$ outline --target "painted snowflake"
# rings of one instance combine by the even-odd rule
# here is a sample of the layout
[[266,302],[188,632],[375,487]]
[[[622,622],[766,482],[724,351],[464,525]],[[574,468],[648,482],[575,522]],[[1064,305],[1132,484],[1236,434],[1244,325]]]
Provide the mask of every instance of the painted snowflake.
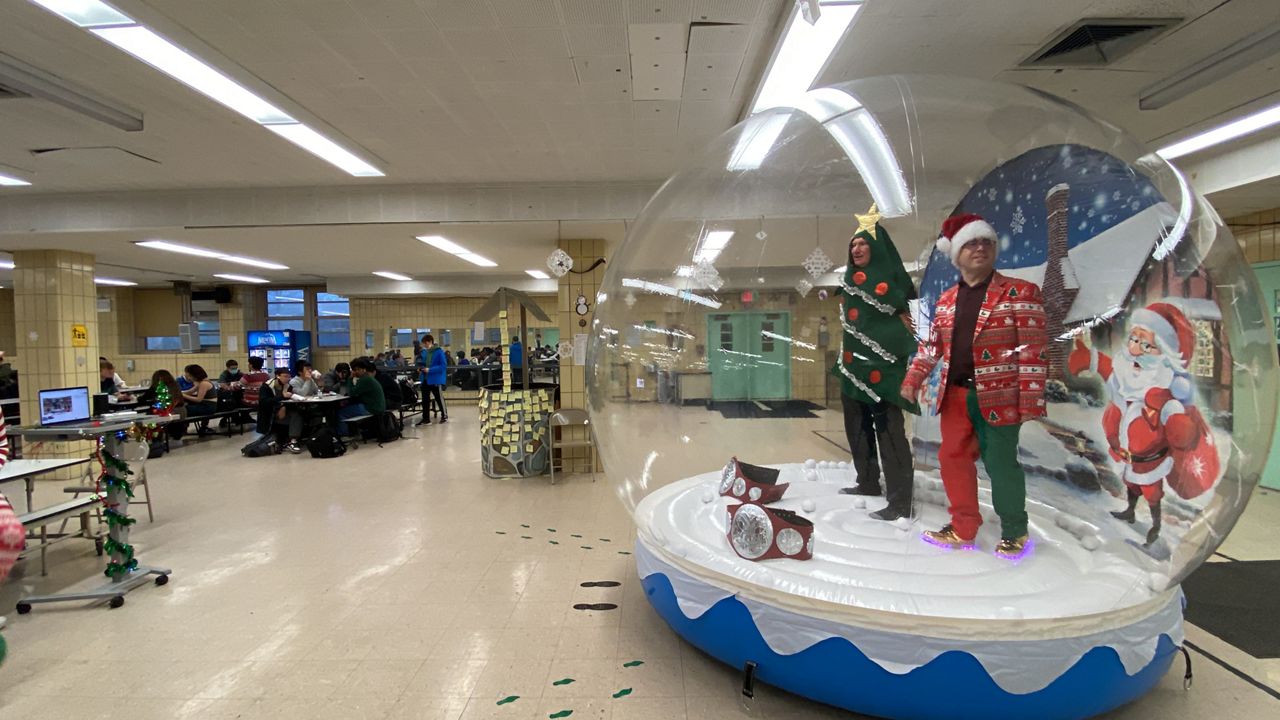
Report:
[[558,248],[548,256],[546,265],[556,277],[562,277],[572,269],[573,265],[573,260],[571,256],[562,249]]
[[806,297],[808,293],[813,289],[813,285],[808,279],[801,279],[794,287],[801,297]]
[[1022,234],[1025,224],[1026,218],[1020,205],[1016,207],[1011,219],[1011,229],[1014,235]]
[[812,278],[816,279],[828,271],[834,264],[827,254],[819,247],[816,247],[805,259],[802,265]]

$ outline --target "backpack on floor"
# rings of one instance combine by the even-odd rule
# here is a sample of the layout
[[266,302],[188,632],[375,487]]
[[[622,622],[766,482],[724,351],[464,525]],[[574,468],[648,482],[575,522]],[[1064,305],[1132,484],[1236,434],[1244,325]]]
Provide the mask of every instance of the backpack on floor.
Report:
[[306,442],[309,452],[313,458],[331,458],[343,455],[346,450],[345,445],[329,427],[322,427],[310,438]]
[[275,438],[269,434],[258,438],[244,446],[241,451],[244,456],[249,457],[261,457],[279,454],[281,450]]
[[403,425],[396,414],[392,412],[384,412],[378,417],[377,434],[377,441],[379,445],[400,439],[402,436]]

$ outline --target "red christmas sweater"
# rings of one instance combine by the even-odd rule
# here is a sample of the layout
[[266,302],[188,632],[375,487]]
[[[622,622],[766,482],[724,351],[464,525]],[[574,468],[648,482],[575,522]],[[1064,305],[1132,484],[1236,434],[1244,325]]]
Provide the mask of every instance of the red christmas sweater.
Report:
[[[1047,375],[1045,318],[1040,288],[1033,283],[1005,276],[997,272],[992,278],[978,316],[973,345],[976,390],[982,415],[993,426],[1011,425],[1046,415],[1044,392]],[[941,388],[947,386],[958,286],[952,286],[940,297],[928,335],[921,342],[904,381],[904,387],[916,393],[937,364],[941,362]],[[932,411],[936,414],[944,392],[940,392],[933,402]]]

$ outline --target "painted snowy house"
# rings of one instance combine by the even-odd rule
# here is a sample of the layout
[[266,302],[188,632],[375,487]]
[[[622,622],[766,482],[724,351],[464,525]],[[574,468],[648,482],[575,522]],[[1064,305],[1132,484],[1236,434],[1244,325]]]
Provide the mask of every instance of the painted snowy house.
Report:
[[[1176,210],[1166,202],[1156,203],[1062,253],[1054,239],[1058,221],[1053,207],[1063,204],[1058,214],[1066,216],[1065,195],[1057,186],[1049,194],[1048,254],[1046,264],[1000,269],[1003,274],[1035,282],[1043,288],[1051,337],[1061,337],[1068,329],[1086,323],[1096,324],[1095,337],[1101,347],[1109,347],[1114,352],[1123,348],[1125,328],[1105,321],[1135,307],[1164,300],[1179,306],[1197,330],[1197,347],[1191,368],[1199,384],[1215,398],[1218,410],[1230,409],[1231,369],[1214,284],[1202,269],[1180,278],[1167,262],[1159,263],[1150,259],[1156,244],[1176,222]],[[1068,341],[1051,346],[1051,361],[1058,360],[1053,377],[1063,380],[1062,369],[1071,346]]]

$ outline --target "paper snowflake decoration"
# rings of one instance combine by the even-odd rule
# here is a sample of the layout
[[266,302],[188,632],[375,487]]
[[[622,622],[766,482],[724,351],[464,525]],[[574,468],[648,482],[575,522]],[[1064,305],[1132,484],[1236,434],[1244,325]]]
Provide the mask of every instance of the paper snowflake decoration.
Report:
[[801,297],[806,297],[808,293],[813,289],[813,285],[808,279],[801,279],[794,287]]
[[568,253],[561,249],[557,249],[548,256],[546,265],[556,277],[562,277],[572,269],[574,263],[572,258]]
[[1010,227],[1014,235],[1022,234],[1026,219],[1021,206],[1017,206],[1012,217]]
[[768,233],[760,229],[755,235],[756,239],[763,241],[768,237]]
[[628,292],[624,298],[624,302],[628,308],[632,308],[636,304],[637,300],[634,293]]
[[834,264],[827,254],[820,247],[816,247],[805,259],[802,265],[812,278],[816,279],[828,271]]
[[694,266],[692,278],[697,283],[714,291],[723,286],[723,281],[720,276],[718,271],[712,263],[704,261]]

